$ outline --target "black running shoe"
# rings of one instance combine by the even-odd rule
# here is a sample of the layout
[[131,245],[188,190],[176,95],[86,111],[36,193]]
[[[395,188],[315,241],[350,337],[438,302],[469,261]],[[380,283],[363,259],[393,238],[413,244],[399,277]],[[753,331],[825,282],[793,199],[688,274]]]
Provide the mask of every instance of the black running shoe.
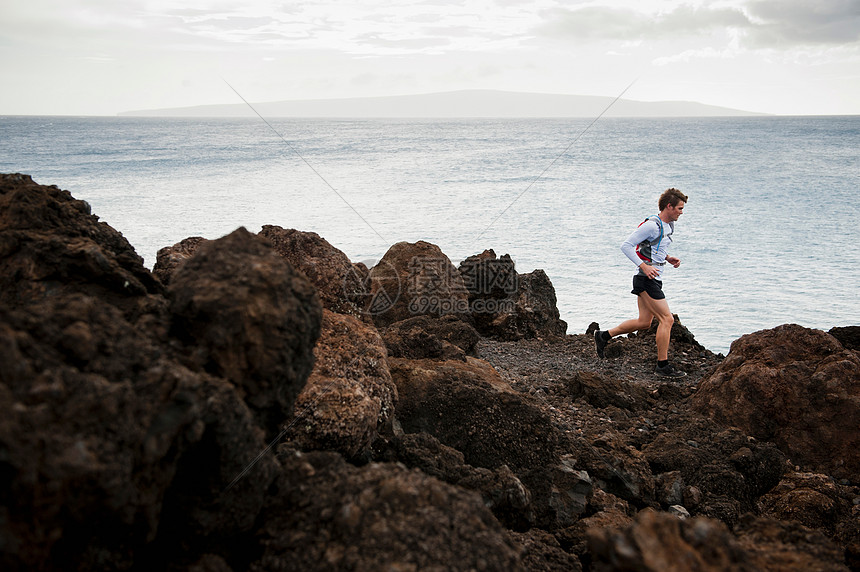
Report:
[[670,363],[663,367],[656,366],[655,373],[661,376],[676,378],[685,377],[687,373],[676,369],[671,363]]
[[608,342],[608,341],[603,338],[602,333],[604,332],[597,330],[594,335],[595,342],[596,346],[597,355],[601,358],[605,358],[604,350]]

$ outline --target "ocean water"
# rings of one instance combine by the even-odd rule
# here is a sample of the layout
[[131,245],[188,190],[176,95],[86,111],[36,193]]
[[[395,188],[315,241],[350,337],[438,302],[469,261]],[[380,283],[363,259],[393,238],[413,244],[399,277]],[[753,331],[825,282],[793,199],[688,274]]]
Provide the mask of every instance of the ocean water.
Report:
[[454,263],[488,248],[512,256],[519,272],[545,269],[555,286],[559,308],[571,334],[583,332],[593,320],[606,329],[636,314],[636,298],[629,293],[634,267],[619,250],[620,243],[644,217],[657,212],[656,199],[665,188],[676,186],[691,197],[675,231],[671,253],[683,259],[680,269],[667,269],[663,280],[670,306],[701,343],[713,351],[727,353],[731,342],[744,334],[789,322],[817,328],[860,324],[860,233],[857,201],[860,189],[860,116],[843,117],[663,118],[601,118],[583,133],[593,119],[496,119],[408,120],[268,119],[212,119],[76,117],[0,117],[0,172],[23,172],[42,184],[55,184],[92,204],[94,214],[124,234],[151,269],[158,249],[190,236],[219,237],[242,225],[254,232],[266,223],[318,233],[354,260],[373,264],[395,242],[425,240],[438,245]]

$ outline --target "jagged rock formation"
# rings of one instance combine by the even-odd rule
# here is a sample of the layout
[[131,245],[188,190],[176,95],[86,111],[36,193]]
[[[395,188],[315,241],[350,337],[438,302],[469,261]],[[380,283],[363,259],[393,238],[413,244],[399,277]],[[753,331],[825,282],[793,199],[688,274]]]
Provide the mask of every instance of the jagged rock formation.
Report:
[[860,417],[860,359],[856,351],[845,348],[837,339],[822,331],[791,324],[743,336],[732,344],[730,353],[713,374],[703,380],[693,402],[696,408],[711,415],[718,422],[735,426],[760,440],[772,441],[797,464],[842,478],[856,478],[860,473],[860,434],[857,430]]
[[490,249],[479,254],[469,257],[462,262],[458,269],[469,293],[469,312],[477,330],[484,336],[507,340],[516,340],[526,338],[557,338],[565,335],[567,328],[566,322],[560,320],[555,291],[546,273],[542,269],[526,274],[517,274],[513,260],[507,254],[497,258],[494,250]]

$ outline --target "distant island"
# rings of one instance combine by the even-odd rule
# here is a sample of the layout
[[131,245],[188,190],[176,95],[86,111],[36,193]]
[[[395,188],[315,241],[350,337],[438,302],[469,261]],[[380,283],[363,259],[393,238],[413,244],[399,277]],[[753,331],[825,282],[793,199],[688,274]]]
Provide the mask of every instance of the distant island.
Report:
[[[264,117],[307,117],[330,118],[339,117],[362,118],[461,118],[596,117],[613,101],[613,97],[533,93],[490,90],[462,90],[458,91],[411,95],[332,99],[294,100],[252,103],[253,107]],[[607,111],[606,116],[619,117],[695,117],[718,116],[757,116],[765,114],[686,101],[667,101],[649,102],[620,99]],[[255,112],[244,103],[234,103],[120,112],[119,116],[157,117],[255,117]]]

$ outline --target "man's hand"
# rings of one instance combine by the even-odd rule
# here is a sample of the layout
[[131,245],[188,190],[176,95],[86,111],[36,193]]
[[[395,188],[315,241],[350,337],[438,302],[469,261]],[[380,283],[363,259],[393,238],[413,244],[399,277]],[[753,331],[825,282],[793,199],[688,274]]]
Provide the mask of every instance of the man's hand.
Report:
[[677,268],[680,266],[681,262],[679,258],[670,256],[666,256],[665,260],[675,268]]
[[655,267],[643,262],[639,267],[641,271],[645,274],[647,278],[652,279],[656,279],[659,275],[659,271]]

